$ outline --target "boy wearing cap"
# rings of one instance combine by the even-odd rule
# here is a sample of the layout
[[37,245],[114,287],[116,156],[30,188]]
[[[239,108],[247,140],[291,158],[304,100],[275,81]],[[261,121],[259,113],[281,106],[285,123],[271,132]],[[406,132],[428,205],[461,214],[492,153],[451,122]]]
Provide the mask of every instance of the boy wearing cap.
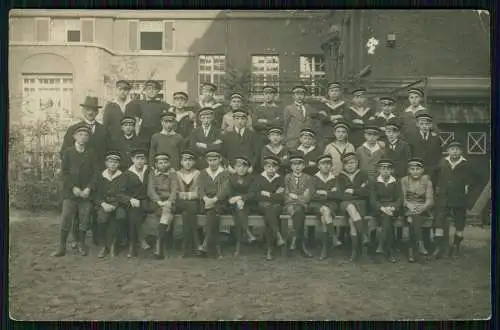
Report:
[[186,140],[194,128],[195,118],[195,113],[185,106],[188,99],[188,94],[184,92],[174,92],[173,95],[173,105],[168,111],[175,114],[176,120],[176,132],[181,135]]
[[297,148],[299,144],[300,130],[305,127],[310,127],[316,130],[320,128],[319,116],[316,110],[305,103],[307,88],[303,86],[295,86],[292,90],[294,103],[285,107],[284,112],[284,127],[285,145],[291,150]]
[[158,153],[165,153],[169,155],[171,167],[175,169],[179,169],[179,153],[184,147],[184,138],[174,130],[176,121],[176,116],[172,113],[164,113],[161,117],[161,124],[163,128],[161,132],[154,134],[151,139],[151,144],[149,152],[150,161],[152,161],[154,156]]
[[273,156],[279,159],[281,165],[279,166],[278,173],[284,176],[286,172],[285,167],[288,160],[289,153],[288,148],[285,147],[282,142],[282,136],[283,128],[276,126],[269,128],[267,135],[269,143],[264,146],[261,151],[261,157],[260,168],[263,169],[264,167],[264,159],[269,156]]
[[[381,110],[375,114],[375,120],[377,121],[378,125],[385,134],[386,124],[391,120],[398,117],[393,113],[394,111],[396,101],[394,97],[390,96],[384,96],[379,98],[379,102],[380,104]],[[382,141],[383,139],[385,143],[385,136],[382,136]]]
[[416,134],[412,136],[412,138],[407,140],[410,146],[412,155],[414,157],[422,158],[424,161],[426,173],[430,175],[432,181],[435,183],[437,178],[434,172],[435,172],[442,154],[441,141],[437,133],[432,130],[433,117],[426,111],[420,111],[416,113],[416,121],[417,128]]
[[342,86],[339,82],[334,82],[327,85],[327,98],[319,97],[319,99],[324,105],[323,109],[319,111],[319,115],[321,119],[322,125],[322,134],[321,138],[326,144],[330,143],[332,138],[334,134],[334,130],[333,128],[334,124],[343,119],[344,113],[346,110],[346,103],[342,99]]
[[295,251],[297,243],[301,248],[302,253],[307,257],[312,257],[304,239],[304,229],[307,206],[311,199],[314,188],[312,177],[307,174],[303,173],[305,166],[304,157],[300,154],[293,154],[289,159],[292,172],[285,176],[285,209],[292,219],[294,234],[290,247],[290,251]]
[[250,206],[250,187],[252,182],[252,178],[248,171],[250,164],[248,159],[244,156],[237,156],[233,161],[235,173],[231,174],[227,183],[225,195],[228,199],[228,202],[232,211],[236,233],[236,249],[234,255],[239,257],[243,234],[248,238],[248,243],[253,243],[256,239],[253,235],[248,226],[248,218]]
[[333,175],[338,176],[343,168],[342,156],[347,153],[354,153],[355,149],[353,145],[348,141],[348,135],[349,127],[347,123],[342,120],[338,120],[334,125],[334,141],[327,145],[323,153],[330,156],[332,160],[332,171]]
[[138,148],[144,148],[145,146],[135,133],[135,128],[136,120],[134,117],[124,116],[120,119],[121,130],[119,134],[112,137],[108,145],[108,149],[110,150],[119,152],[121,160],[120,163],[120,169],[122,172],[127,170],[132,164],[130,152]]
[[[420,111],[428,111],[422,104],[424,97],[424,93],[422,89],[418,88],[410,88],[408,91],[408,98],[410,105],[399,115],[402,120],[402,127],[401,132],[404,139],[408,141],[408,140],[412,139],[414,135],[418,134],[418,128],[416,114]],[[436,132],[438,132],[437,125],[434,123],[431,128]]]
[[192,132],[189,138],[187,147],[195,152],[198,160],[197,167],[200,170],[207,168],[208,164],[205,159],[204,156],[207,150],[221,150],[222,145],[221,132],[219,128],[214,125],[213,115],[214,111],[210,108],[204,108],[198,111],[198,115],[200,119],[200,124]]
[[114,151],[107,152],[105,164],[106,169],[97,178],[95,203],[97,208],[97,222],[100,239],[103,246],[97,257],[102,259],[109,253],[113,258],[118,253],[116,248],[118,235],[126,219],[126,213],[123,205],[127,200],[125,193],[125,177],[119,168],[121,156],[120,152]]
[[146,150],[138,149],[131,153],[133,164],[125,173],[126,182],[125,194],[127,198],[125,205],[127,209],[127,221],[129,225],[129,246],[128,259],[137,255],[136,246],[136,242],[140,241],[143,249],[149,249],[149,246],[144,239],[142,233],[142,226],[146,216],[146,214],[150,209],[148,203],[147,188],[150,169],[146,164]]
[[365,95],[366,89],[361,87],[353,90],[352,93],[353,97],[351,106],[347,108],[344,114],[344,118],[350,126],[350,140],[355,147],[359,147],[363,142],[363,132],[365,124],[370,120],[375,119],[375,111],[372,109],[366,106],[367,99]]
[[307,128],[303,128],[300,132],[300,139],[299,137],[300,144],[295,152],[303,155],[305,163],[304,173],[305,173],[311,176],[315,174],[318,170],[316,160],[323,154],[323,150],[320,149],[315,142],[315,133],[313,129]]
[[253,127],[256,132],[260,133],[263,141],[267,140],[266,139],[266,135],[270,128],[275,127],[283,127],[283,109],[279,107],[276,103],[276,99],[277,89],[272,86],[264,86],[263,88],[264,102],[256,107],[254,111],[254,118]]
[[331,173],[332,161],[330,155],[322,155],[317,160],[319,170],[313,177],[314,190],[309,207],[313,214],[319,217],[318,218],[322,227],[321,239],[322,243],[322,248],[320,258],[323,261],[327,256],[328,236],[332,236],[332,242],[335,247],[342,245],[338,238],[333,226],[333,218],[338,207],[337,202],[340,198],[340,195],[338,190],[336,177]]
[[[463,241],[463,234],[466,222],[466,211],[470,203],[468,195],[474,185],[481,181],[481,177],[473,164],[468,161],[463,155],[463,145],[458,141],[453,141],[448,144],[447,148],[448,156],[441,159],[437,168],[436,179],[436,202],[435,235],[437,248],[433,256],[438,258],[449,249],[449,255],[458,254],[461,242]],[[450,225],[449,222],[449,217],[453,218],[455,229],[455,233],[451,247],[448,246]]]
[[[233,115],[233,111],[241,110],[244,106],[244,97],[239,93],[232,93],[230,99],[230,103],[227,111],[223,116],[221,129],[223,133],[229,132],[234,130],[235,122]],[[252,128],[252,119],[249,113],[247,119],[246,125],[245,127],[251,130]]]
[[408,160],[408,175],[401,179],[401,184],[402,188],[404,213],[410,226],[410,245],[408,253],[409,262],[415,261],[415,255],[414,250],[418,251],[420,255],[428,256],[427,250],[425,249],[422,232],[422,225],[430,210],[434,204],[434,188],[429,176],[424,174],[424,160],[417,158],[412,158]]
[[385,152],[383,157],[388,159],[393,162],[394,173],[393,174],[398,180],[407,175],[407,167],[408,161],[411,155],[410,147],[408,143],[400,138],[400,132],[401,124],[397,118],[392,118],[385,124],[385,136],[386,134]]
[[355,153],[345,153],[342,159],[344,165],[343,170],[339,175],[337,179],[338,189],[341,195],[340,209],[347,213],[349,220],[350,233],[352,245],[351,261],[355,261],[358,257],[359,253],[359,236],[363,237],[361,243],[365,248],[369,243],[369,239],[367,233],[367,225],[364,219],[367,209],[367,203],[370,194],[369,179],[366,173],[359,170],[359,161]]
[[[255,132],[249,129],[247,125],[248,113],[242,109],[237,110],[232,110],[232,112],[234,123],[234,130],[227,132],[222,136],[224,152],[224,155],[227,160],[231,160],[240,155],[246,155],[250,163],[250,172],[252,172],[256,167],[260,158],[260,144],[256,142],[258,138]],[[228,169],[231,173],[235,171],[230,166]]]
[[125,115],[134,117],[137,121],[136,132],[140,139],[146,143],[147,149],[149,149],[152,135],[162,130],[161,119],[162,114],[168,111],[170,107],[165,101],[157,99],[162,86],[158,81],[146,81],[144,89],[145,95],[145,100],[135,100],[130,103],[126,110]]
[[214,125],[219,131],[222,124],[222,119],[224,114],[223,105],[222,103],[217,101],[214,96],[217,89],[217,85],[207,82],[202,84],[201,89],[201,94],[199,101],[195,107],[195,114],[197,114],[198,121],[196,122],[196,126],[201,125],[199,111],[205,108],[209,108],[213,110],[213,117]]
[[205,156],[209,166],[205,169],[201,171],[199,178],[199,184],[200,188],[199,195],[203,203],[203,208],[207,218],[206,229],[206,234],[203,243],[198,249],[201,254],[206,254],[209,248],[214,247],[217,258],[222,258],[221,250],[219,238],[220,214],[223,212],[226,201],[226,189],[229,178],[229,173],[221,166],[222,156],[217,150],[208,150]]
[[131,87],[127,81],[123,80],[116,81],[116,87],[117,93],[116,98],[106,104],[104,108],[103,115],[103,125],[106,131],[108,140],[112,140],[121,134],[121,120],[125,114],[127,106],[130,102],[129,96]]
[[382,147],[382,144],[378,141],[380,134],[380,128],[373,123],[373,121],[365,126],[364,132],[365,142],[359,147],[356,150],[357,157],[358,157],[360,170],[366,173],[370,179],[374,179],[378,175],[377,167],[377,163],[382,157],[385,151],[385,147]]
[[72,225],[74,226],[74,232],[78,250],[82,256],[88,255],[87,247],[85,243],[86,231],[88,230],[92,205],[90,197],[95,188],[95,175],[98,169],[98,164],[93,150],[87,147],[87,143],[89,140],[90,130],[87,124],[81,124],[74,127],[72,138],[75,141],[73,146],[65,149],[62,154],[62,162],[61,166],[63,199],[61,217],[61,223],[59,249],[51,255],[55,257],[60,257],[65,255],[66,249],[66,241]]
[[199,181],[200,171],[195,168],[196,160],[196,153],[189,150],[183,150],[180,155],[181,168],[171,177],[177,189],[177,193],[175,207],[175,212],[180,213],[182,217],[183,239],[183,256],[186,257],[199,247],[198,227],[197,216],[199,209]]
[[374,210],[379,227],[378,236],[378,247],[376,251],[377,254],[385,255],[387,253],[390,261],[395,262],[393,250],[393,222],[397,215],[402,203],[402,191],[401,186],[397,179],[392,175],[393,171],[393,161],[386,159],[382,159],[377,162],[379,175],[371,186],[370,203]]
[[263,215],[265,226],[265,236],[267,251],[266,260],[273,260],[273,250],[272,248],[274,240],[278,247],[284,246],[285,242],[282,237],[280,230],[281,221],[280,216],[283,208],[284,196],[284,182],[283,177],[278,172],[280,165],[280,159],[272,155],[268,155],[263,158],[263,172],[255,176],[253,181],[250,187],[252,199],[257,203],[257,209],[259,213]]
[[154,254],[156,258],[161,259],[164,257],[164,251],[166,246],[167,234],[173,232],[173,222],[174,218],[173,213],[174,205],[177,194],[177,188],[175,183],[173,171],[170,166],[170,156],[165,153],[157,153],[154,157],[154,169],[149,174],[147,190],[148,196],[151,202],[152,210],[159,219],[158,234]]

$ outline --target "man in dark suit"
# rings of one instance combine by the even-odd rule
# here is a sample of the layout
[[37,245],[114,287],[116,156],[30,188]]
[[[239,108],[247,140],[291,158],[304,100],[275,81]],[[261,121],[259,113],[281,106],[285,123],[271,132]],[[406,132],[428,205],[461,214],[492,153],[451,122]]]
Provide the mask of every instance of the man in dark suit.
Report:
[[104,108],[103,117],[103,124],[106,130],[107,136],[108,141],[115,138],[121,134],[121,120],[125,115],[126,109],[129,103],[130,105],[129,95],[131,87],[127,81],[123,80],[119,80],[116,84],[117,94],[117,98],[107,103]]
[[89,149],[93,149],[97,159],[99,168],[104,168],[104,159],[106,151],[107,140],[105,127],[95,119],[101,106],[99,106],[97,97],[93,97],[87,96],[83,104],[79,104],[82,108],[83,120],[69,127],[65,134],[60,152],[61,157],[65,149],[73,146],[74,142],[73,134],[74,135],[75,128],[86,124],[90,129],[90,135],[88,145]]
[[320,131],[321,127],[320,117],[317,110],[305,104],[305,97],[307,92],[307,88],[303,86],[297,86],[292,89],[294,103],[285,107],[284,112],[284,133],[286,146],[291,150],[296,149],[299,144],[299,140],[300,130],[307,127],[311,128],[316,131]]
[[222,143],[220,127],[216,127],[214,124],[213,115],[214,112],[212,108],[204,108],[198,111],[198,114],[201,125],[192,131],[188,139],[187,148],[195,152],[198,160],[197,165],[198,169],[202,170],[208,167],[208,165],[204,157],[207,150],[215,150],[220,151],[221,149]]
[[437,133],[431,130],[433,124],[432,121],[432,116],[425,110],[421,110],[416,113],[417,127],[416,133],[408,137],[408,142],[411,149],[412,157],[420,158],[424,160],[426,174],[430,175],[432,183],[436,183],[436,173],[435,175],[436,168],[442,156],[441,141]]

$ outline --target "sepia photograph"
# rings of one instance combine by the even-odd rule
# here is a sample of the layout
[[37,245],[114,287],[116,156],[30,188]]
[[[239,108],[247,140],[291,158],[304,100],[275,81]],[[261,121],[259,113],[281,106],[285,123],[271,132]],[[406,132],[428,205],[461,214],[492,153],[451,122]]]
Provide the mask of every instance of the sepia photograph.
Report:
[[21,321],[243,321],[316,320],[320,321],[483,320],[491,318],[491,216],[491,88],[490,13],[485,10],[364,10],[150,10],[14,9],[9,12],[8,67],[9,111],[8,160],[9,257],[8,302],[10,319]]

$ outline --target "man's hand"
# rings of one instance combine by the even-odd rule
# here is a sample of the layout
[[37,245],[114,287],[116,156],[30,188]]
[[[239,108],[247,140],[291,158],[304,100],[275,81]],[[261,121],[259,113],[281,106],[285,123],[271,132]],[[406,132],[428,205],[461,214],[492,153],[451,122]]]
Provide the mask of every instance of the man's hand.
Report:
[[259,123],[263,123],[264,124],[268,123],[268,120],[266,119],[261,118],[257,120]]
[[88,198],[90,194],[90,188],[85,188],[81,193],[81,197],[84,198]]
[[251,165],[248,170],[248,173],[252,173],[253,172],[253,168]]
[[360,119],[355,119],[354,118],[353,123],[358,124],[364,124],[364,121]]
[[298,199],[299,198],[297,194],[291,193],[290,192],[289,197],[293,199]]
[[347,188],[346,190],[345,188],[345,193],[352,194],[354,193],[354,190],[351,188]]
[[77,187],[73,187],[72,190],[73,194],[77,197],[81,197],[81,195],[82,191]]
[[285,188],[281,187],[276,190],[276,194],[280,194],[284,193],[284,189]]
[[229,173],[234,174],[236,171],[230,166],[228,166],[227,169]]
[[111,212],[115,210],[116,208],[116,207],[112,205],[105,202],[103,202],[102,204],[101,202],[101,207],[103,208],[105,212]]
[[241,200],[241,196],[233,196],[235,197],[231,197],[229,200],[229,204],[234,204],[238,202],[238,200]]
[[196,119],[196,115],[195,114],[193,111],[188,111],[188,115],[190,120],[194,120]]
[[218,139],[214,141],[213,144],[222,144],[222,140]]
[[381,210],[384,214],[392,216],[392,213],[388,207],[386,207],[382,206],[381,208],[380,206],[380,212]]
[[311,167],[316,165],[317,164],[313,161],[309,161],[308,166]]
[[159,201],[157,202],[158,206],[163,207],[166,205],[166,201]]
[[133,198],[130,199],[130,204],[131,206],[136,208],[140,207],[140,200]]
[[319,195],[327,196],[325,195],[327,195],[327,191],[323,190],[318,190],[315,192]]
[[198,148],[202,148],[206,149],[207,148],[207,144],[199,142],[197,142],[196,145]]
[[319,112],[319,114],[324,116],[327,117],[328,116],[326,112],[322,110],[322,111]]
[[269,192],[267,191],[261,191],[261,196],[270,197],[271,196]]
[[245,204],[243,200],[241,199],[239,199],[236,203],[238,209],[241,210],[243,209]]

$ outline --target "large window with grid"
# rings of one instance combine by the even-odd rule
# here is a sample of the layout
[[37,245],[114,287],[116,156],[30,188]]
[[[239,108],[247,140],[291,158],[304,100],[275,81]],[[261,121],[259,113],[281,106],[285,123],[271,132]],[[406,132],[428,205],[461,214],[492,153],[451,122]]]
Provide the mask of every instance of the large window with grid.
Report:
[[324,95],[325,91],[325,81],[326,77],[325,64],[325,59],[323,55],[308,55],[306,56],[300,56],[300,77],[301,83],[305,85],[310,91],[311,95],[315,96]]
[[487,154],[487,136],[486,132],[468,132],[467,135],[467,151],[469,155],[483,155]]
[[200,55],[198,62],[198,95],[201,95],[201,88],[202,84],[207,82],[215,84],[217,86],[217,90],[215,92],[215,98],[221,100],[224,96],[225,87],[224,84],[224,79],[226,72],[226,60],[224,55]]
[[263,97],[263,92],[262,88],[266,85],[270,85],[275,86],[279,93],[279,56],[252,56],[251,77],[251,90],[252,98],[256,101],[261,101]]
[[58,19],[51,19],[51,29],[50,27],[52,41],[72,43],[85,42],[93,42],[95,38],[94,19]]
[[[129,81],[131,88],[129,96],[131,100],[141,100],[145,99],[145,86],[146,80],[136,80],[134,81]],[[165,100],[164,93],[165,95],[164,86],[164,81],[158,80],[155,81],[159,83],[160,83],[161,87],[157,97],[158,100]]]
[[451,141],[455,139],[455,134],[454,132],[450,132],[443,131],[439,132],[439,137],[441,141],[442,153],[443,155],[447,155],[447,150],[446,145]]

